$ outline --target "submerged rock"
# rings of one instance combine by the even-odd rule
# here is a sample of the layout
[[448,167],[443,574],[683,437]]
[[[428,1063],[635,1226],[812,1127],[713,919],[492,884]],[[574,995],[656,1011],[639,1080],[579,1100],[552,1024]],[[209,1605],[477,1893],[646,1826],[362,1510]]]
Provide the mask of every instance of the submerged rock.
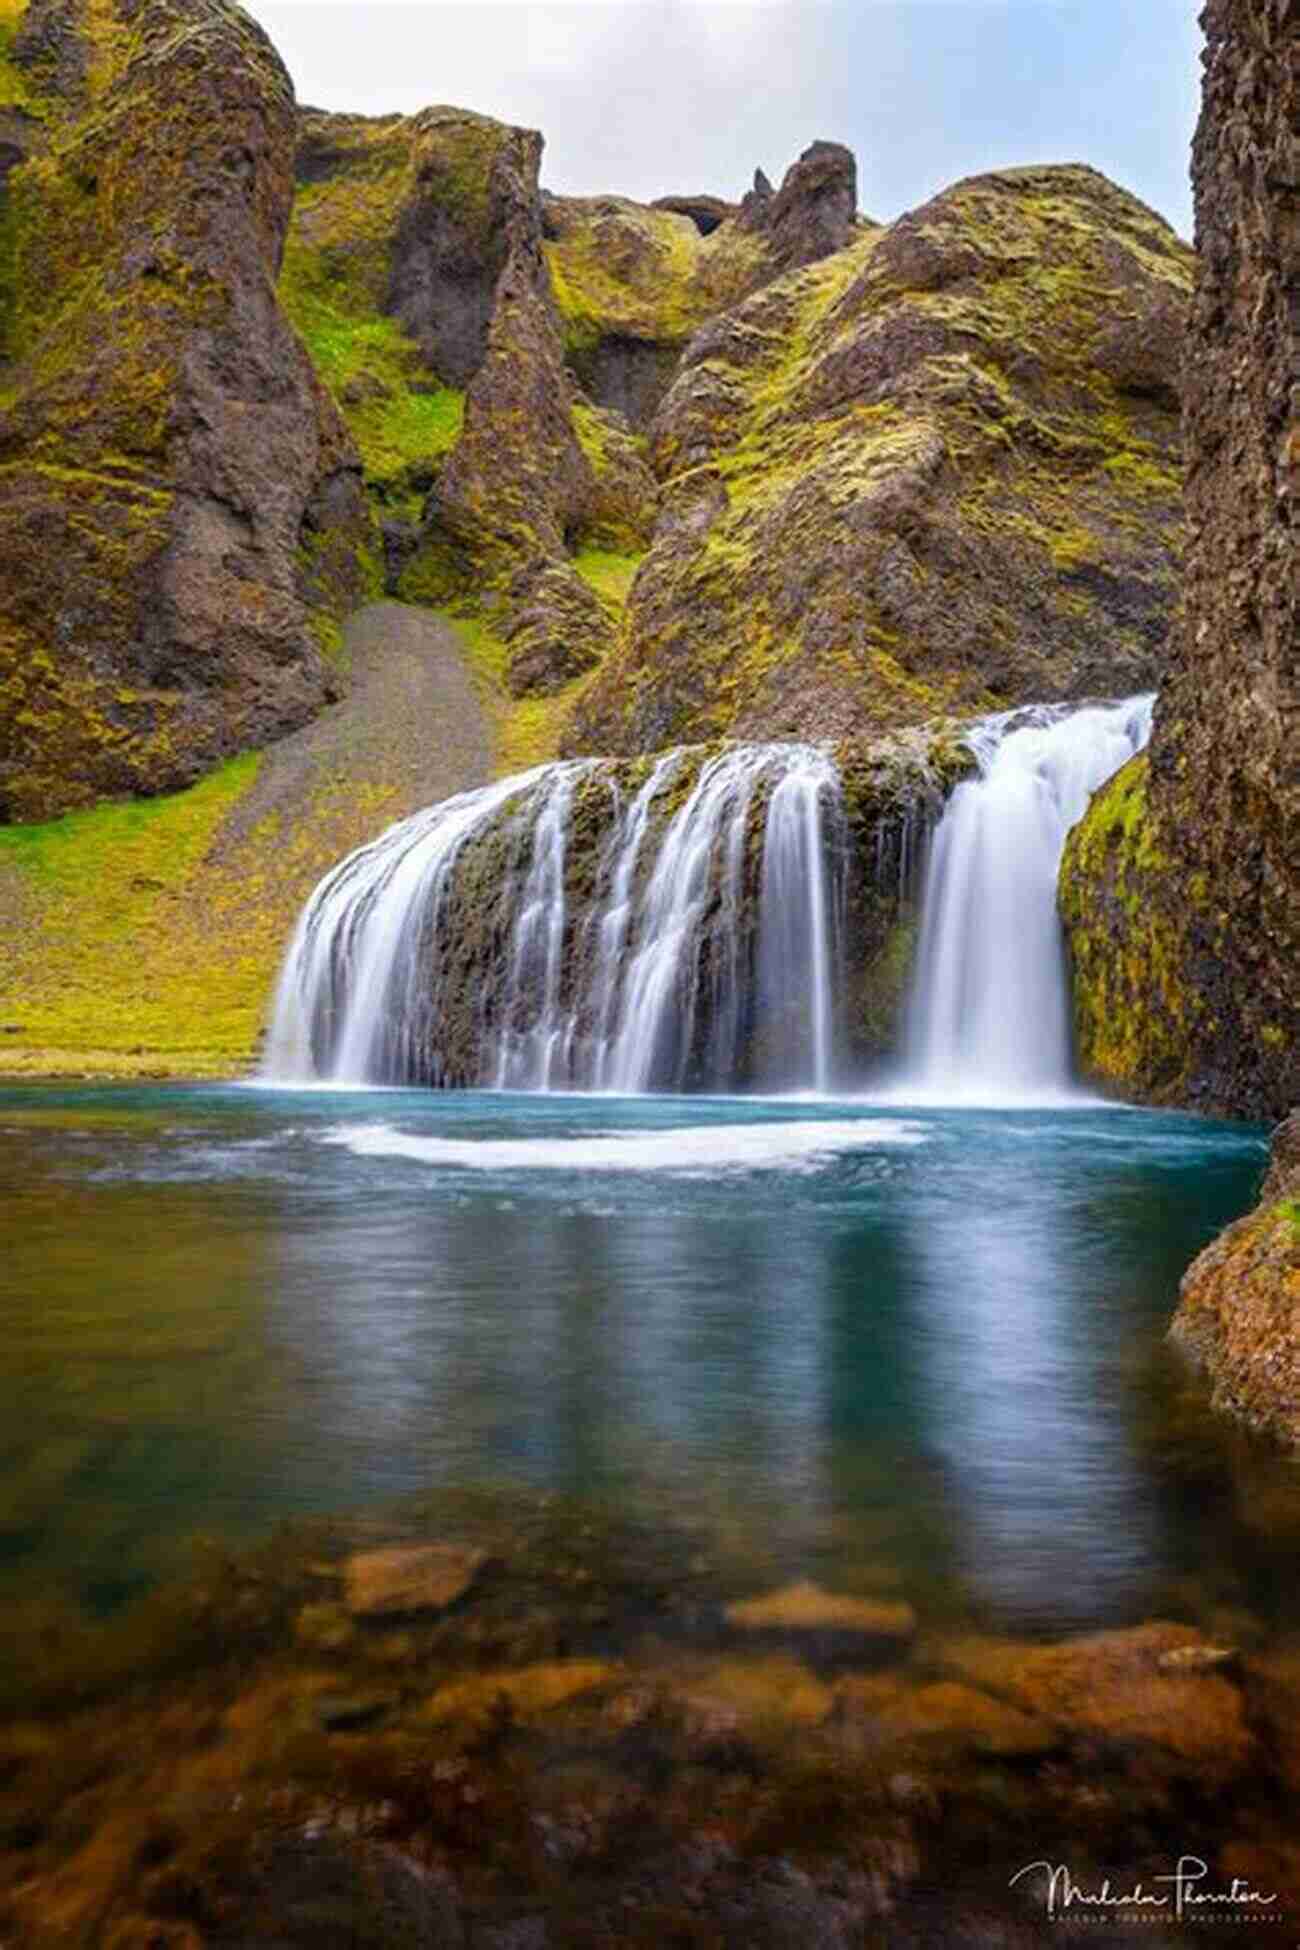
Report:
[[440,1687],[421,1711],[420,1719],[427,1724],[481,1723],[505,1707],[516,1719],[525,1720],[551,1712],[580,1697],[603,1688],[618,1676],[619,1667],[594,1660],[568,1660],[481,1674]]
[[980,1753],[1009,1757],[1041,1754],[1060,1744],[1060,1732],[1047,1721],[967,1685],[949,1681],[943,1681],[903,1691],[880,1712],[875,1725],[884,1737],[902,1741],[931,1740]]
[[1203,1659],[1208,1648],[1192,1628],[1172,1623],[1153,1622],[1136,1628],[1106,1632],[1055,1645],[1035,1646],[1018,1642],[976,1638],[945,1641],[940,1650],[941,1663],[963,1682],[979,1687],[1076,1739],[1093,1739],[1145,1752],[1149,1759],[1204,1782],[1222,1783],[1240,1776],[1255,1752],[1240,1690]]
[[916,1614],[907,1603],[874,1597],[848,1597],[805,1579],[727,1607],[727,1623],[739,1632],[774,1632],[845,1638],[884,1638],[904,1641],[916,1632]]
[[422,1546],[398,1547],[354,1554],[343,1565],[347,1610],[355,1617],[373,1618],[432,1610],[444,1610],[466,1594],[487,1561],[485,1552],[451,1545],[435,1544]]

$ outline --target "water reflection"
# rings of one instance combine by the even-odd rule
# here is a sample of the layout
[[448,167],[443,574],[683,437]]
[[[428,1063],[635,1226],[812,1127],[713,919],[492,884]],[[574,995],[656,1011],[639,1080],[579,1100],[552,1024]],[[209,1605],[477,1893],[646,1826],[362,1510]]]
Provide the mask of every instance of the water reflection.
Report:
[[[727,1518],[768,1562],[834,1579],[886,1554],[906,1586],[1042,1627],[1140,1615],[1158,1581],[1206,1547],[1203,1500],[1180,1492],[1179,1462],[1152,1445],[1142,1362],[1163,1331],[1181,1265],[1251,1194],[1260,1148],[1249,1132],[1127,1113],[920,1113],[923,1143],[865,1107],[254,1095],[116,1092],[136,1125],[78,1123],[84,1097],[38,1131],[0,1110],[0,1167],[16,1187],[0,1289],[0,1546],[18,1577],[53,1576],[104,1597],[118,1578],[159,1570],[188,1530],[260,1528],[284,1514],[349,1508],[438,1484],[511,1481]],[[465,1168],[423,1161],[411,1138],[582,1147],[622,1136],[633,1146],[690,1124],[690,1170]],[[337,1143],[340,1120],[369,1134],[358,1152]],[[734,1134],[752,1126],[762,1169]],[[407,1150],[384,1151],[383,1130],[404,1134]]]
[[996,1207],[951,1196],[910,1236],[915,1262],[915,1358],[921,1371],[922,1415],[945,1459],[961,1570],[985,1600],[1026,1620],[1092,1619],[1124,1614],[1160,1571],[1162,1541],[1152,1503],[1145,1499],[1131,1428],[1132,1402],[1124,1383],[1123,1340],[1111,1341],[1108,1329],[1124,1333],[1105,1302],[1109,1262],[1067,1190],[1052,1199],[1031,1166],[1028,1181]]

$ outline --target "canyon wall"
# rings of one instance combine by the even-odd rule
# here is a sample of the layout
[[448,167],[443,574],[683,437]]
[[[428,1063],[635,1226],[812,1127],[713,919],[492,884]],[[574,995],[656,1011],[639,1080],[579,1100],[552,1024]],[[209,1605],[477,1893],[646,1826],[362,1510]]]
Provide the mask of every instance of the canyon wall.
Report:
[[1189,538],[1180,621],[1171,638],[1149,760],[1138,760],[1099,797],[1067,855],[1062,902],[1074,954],[1080,1056],[1091,1074],[1138,1096],[1259,1117],[1280,1117],[1300,1095],[1300,767],[1300,686],[1294,524],[1300,467],[1300,104],[1297,91],[1300,44],[1291,0],[1212,0],[1206,11],[1205,92],[1193,157],[1199,264],[1183,376]]

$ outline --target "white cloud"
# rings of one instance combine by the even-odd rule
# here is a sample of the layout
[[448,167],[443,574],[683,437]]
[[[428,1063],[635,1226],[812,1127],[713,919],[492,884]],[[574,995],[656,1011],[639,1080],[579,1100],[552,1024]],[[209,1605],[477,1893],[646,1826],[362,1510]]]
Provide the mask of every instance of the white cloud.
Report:
[[348,0],[244,0],[281,48],[303,102],[357,113],[412,112],[431,103],[451,103],[542,130],[547,142],[543,179],[552,189],[651,197],[669,190],[705,190],[736,197],[760,164],[774,180],[811,140],[845,140],[858,154],[863,208],[886,218],[916,204],[959,176],[1017,161],[1091,160],[1188,228],[1187,152],[1198,89],[1198,42],[1191,0],[781,0]]

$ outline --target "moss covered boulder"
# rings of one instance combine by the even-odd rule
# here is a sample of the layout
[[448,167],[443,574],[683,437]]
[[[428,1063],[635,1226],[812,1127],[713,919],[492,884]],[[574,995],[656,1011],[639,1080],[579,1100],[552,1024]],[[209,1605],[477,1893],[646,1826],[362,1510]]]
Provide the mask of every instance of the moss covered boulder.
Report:
[[290,210],[296,115],[288,76],[263,33],[227,0],[37,0],[9,12],[0,60],[11,109],[0,272],[0,545],[7,569],[0,613],[0,818],[35,819],[106,794],[153,792],[184,785],[224,757],[302,725],[339,688],[338,617],[362,593],[367,532],[356,449],[275,299],[275,280]]
[[1184,1279],[1172,1335],[1210,1375],[1215,1406],[1291,1445],[1300,1445],[1300,1161],[1300,1112],[1294,1112],[1275,1134],[1271,1164],[1256,1210],[1225,1231],[1195,1262]]
[[697,331],[648,432],[663,505],[652,548],[634,587],[622,649],[584,696],[569,737],[572,749],[645,749],[688,736],[844,736],[1018,701],[1131,691],[1154,683],[1169,625],[1179,560],[1180,480],[1177,371],[1192,255],[1157,215],[1091,169],[1067,167],[1008,171],[962,182],[884,232],[857,223],[846,242],[777,277]]

